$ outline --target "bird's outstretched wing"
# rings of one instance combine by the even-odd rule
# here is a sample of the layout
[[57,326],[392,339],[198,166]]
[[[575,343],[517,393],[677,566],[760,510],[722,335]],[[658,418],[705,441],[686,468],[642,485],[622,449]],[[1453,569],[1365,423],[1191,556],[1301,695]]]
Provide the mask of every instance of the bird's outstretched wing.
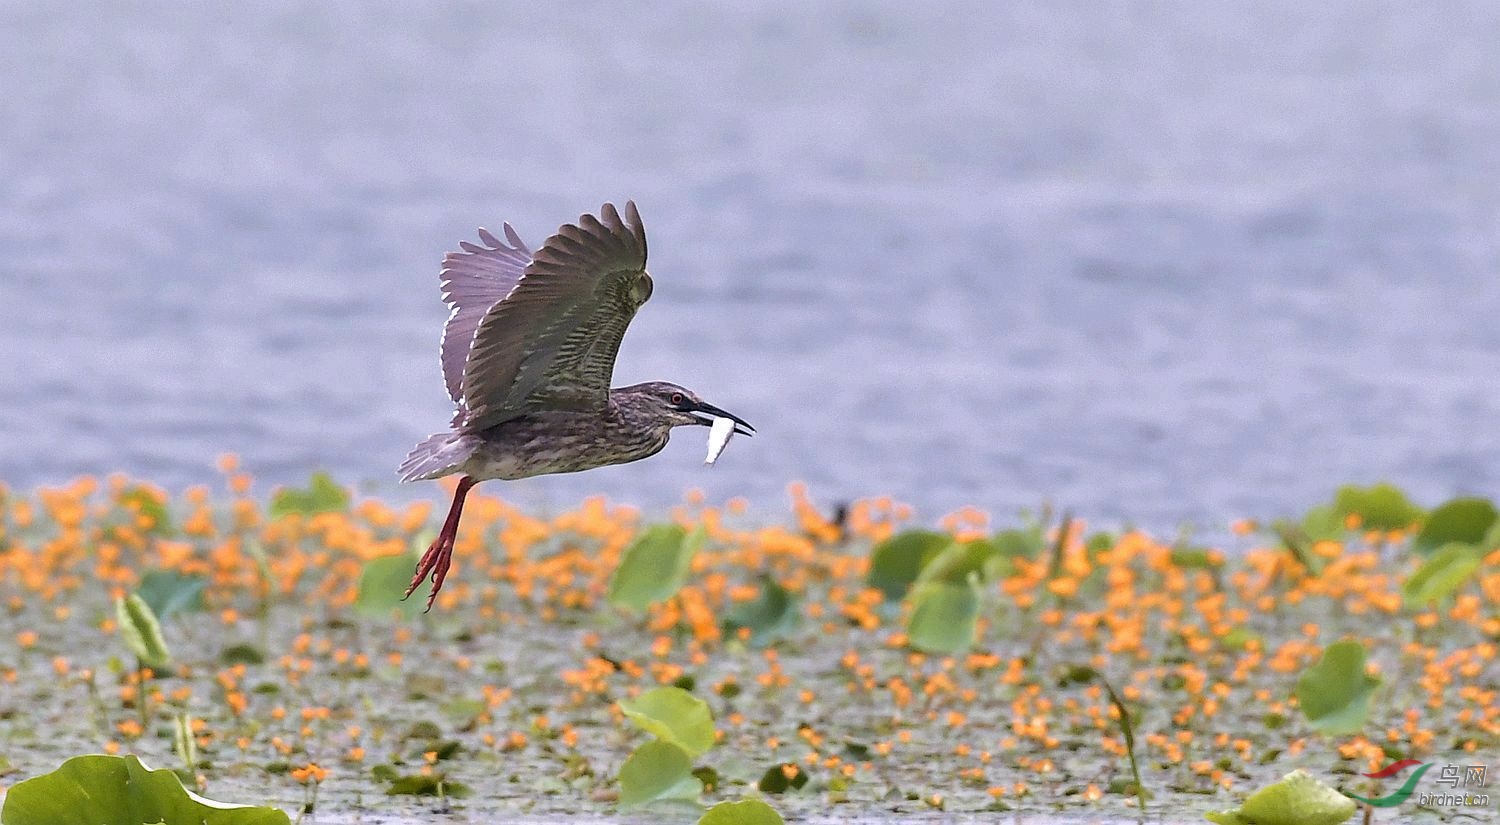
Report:
[[460,242],[461,251],[447,253],[444,258],[441,279],[444,301],[450,308],[450,314],[444,328],[440,359],[448,392],[454,404],[461,404],[464,369],[478,326],[490,308],[505,298],[520,280],[532,254],[507,222],[502,228],[507,242],[500,241],[483,228],[477,230],[484,247],[465,241]]
[[470,431],[486,428],[536,409],[604,409],[615,358],[627,325],[652,292],[651,281],[645,270],[647,249],[643,225],[633,202],[626,202],[624,221],[613,205],[605,203],[598,218],[583,214],[576,224],[565,224],[537,250],[514,287],[480,319],[463,369],[459,426]]

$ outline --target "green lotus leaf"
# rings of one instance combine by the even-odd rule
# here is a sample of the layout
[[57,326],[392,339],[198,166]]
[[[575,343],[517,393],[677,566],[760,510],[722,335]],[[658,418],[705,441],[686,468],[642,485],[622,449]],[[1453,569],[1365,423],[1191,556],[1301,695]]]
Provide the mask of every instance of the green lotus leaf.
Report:
[[1348,735],[1360,732],[1364,727],[1374,689],[1381,684],[1381,680],[1365,673],[1366,650],[1358,642],[1344,641],[1327,646],[1318,662],[1301,674],[1295,690],[1300,708],[1314,729],[1327,735]]
[[871,566],[866,580],[868,585],[881,590],[888,601],[896,601],[903,598],[926,566],[954,541],[950,535],[920,530],[911,530],[895,535],[876,545],[872,552]]
[[636,725],[659,739],[679,746],[691,757],[695,758],[710,748],[715,743],[715,733],[711,712],[706,702],[679,687],[665,686],[650,690],[633,699],[620,700],[619,705],[624,715]]
[[1424,514],[1421,508],[1412,503],[1403,491],[1388,483],[1381,483],[1363,488],[1353,485],[1346,485],[1337,491],[1333,508],[1341,517],[1352,514],[1360,516],[1361,529],[1387,531],[1403,529],[1421,520]]
[[1408,606],[1430,606],[1448,599],[1479,570],[1483,563],[1483,552],[1475,546],[1457,542],[1447,544],[1430,556],[1421,566],[1403,585],[1403,597]]
[[969,650],[974,643],[979,609],[979,590],[972,574],[968,581],[956,584],[938,581],[924,583],[917,588],[913,597],[913,609],[907,625],[908,642],[915,649],[930,653],[947,654],[958,654]]
[[358,584],[355,608],[365,615],[388,617],[395,613],[408,618],[420,615],[425,609],[427,596],[431,588],[430,577],[419,585],[409,598],[403,599],[403,594],[409,585],[419,558],[416,554],[401,554],[373,558],[364,563]]
[[1045,533],[1041,525],[1034,525],[1029,527],[1003,530],[995,534],[991,541],[1002,555],[1010,558],[1019,557],[1030,559],[1037,559],[1047,546]]
[[1500,520],[1500,514],[1489,500],[1481,498],[1467,497],[1450,500],[1433,510],[1412,543],[1413,552],[1423,555],[1431,555],[1450,543],[1477,545],[1484,541],[1487,534]]
[[1015,569],[1010,557],[1002,554],[998,546],[992,541],[985,539],[961,542],[953,542],[943,549],[923,567],[915,581],[918,586],[930,581],[939,581],[958,584],[966,582],[972,572],[983,581],[992,581],[1013,574]]
[[159,620],[163,621],[180,612],[197,612],[205,609],[203,594],[208,582],[206,577],[199,575],[186,575],[173,570],[151,570],[144,575],[135,590],[150,607]]
[[784,819],[776,810],[764,802],[752,799],[733,802],[721,802],[709,809],[698,821],[698,825],[784,825]]
[[276,808],[227,804],[206,799],[189,792],[171,770],[149,770],[134,756],[89,755],[70,758],[55,771],[17,783],[6,795],[0,821],[4,825],[81,825],[157,823],[168,825],[290,825],[288,815]]
[[120,504],[146,518],[149,524],[143,530],[151,534],[171,536],[175,534],[169,510],[164,502],[159,498],[161,494],[149,487],[137,485],[122,491],[118,499]]
[[350,498],[348,491],[337,483],[323,470],[312,474],[307,489],[280,488],[273,494],[268,511],[273,520],[289,514],[314,515],[325,512],[340,512],[348,509]]
[[1357,807],[1355,802],[1302,770],[1297,770],[1278,781],[1254,792],[1239,808],[1205,814],[1207,819],[1220,825],[1339,825],[1354,815]]
[[694,798],[701,793],[701,782],[691,774],[691,757],[680,747],[670,742],[653,740],[638,747],[629,755],[620,769],[618,777],[621,787],[619,801],[623,806],[634,806],[662,799]]
[[673,524],[649,526],[627,549],[609,584],[607,599],[612,604],[642,611],[652,604],[669,599],[680,590],[689,573],[692,559],[705,536],[701,528],[689,536],[681,526]]
[[764,644],[789,635],[796,628],[800,617],[795,598],[773,578],[767,575],[761,575],[757,597],[747,601],[734,603],[727,609],[723,622],[724,629],[729,635],[742,628],[749,628],[752,642]]

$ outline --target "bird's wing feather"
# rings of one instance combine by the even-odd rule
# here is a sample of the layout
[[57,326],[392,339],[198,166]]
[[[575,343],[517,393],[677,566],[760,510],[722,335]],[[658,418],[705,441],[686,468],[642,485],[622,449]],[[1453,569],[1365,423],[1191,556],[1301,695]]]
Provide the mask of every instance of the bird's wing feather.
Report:
[[577,223],[564,225],[537,250],[516,286],[480,320],[463,372],[461,418],[466,429],[482,429],[539,408],[601,409],[605,406],[615,356],[626,327],[640,305],[650,297],[651,283],[645,272],[647,246],[643,226],[633,202],[627,202],[624,221],[611,203],[603,205],[599,218],[583,214]]
[[440,359],[448,393],[455,404],[461,403],[464,367],[479,324],[490,308],[505,298],[520,280],[532,254],[507,222],[503,227],[507,242],[503,242],[483,228],[477,230],[483,247],[466,241],[460,241],[461,250],[444,255],[441,279],[444,301],[450,308],[450,314],[444,328]]

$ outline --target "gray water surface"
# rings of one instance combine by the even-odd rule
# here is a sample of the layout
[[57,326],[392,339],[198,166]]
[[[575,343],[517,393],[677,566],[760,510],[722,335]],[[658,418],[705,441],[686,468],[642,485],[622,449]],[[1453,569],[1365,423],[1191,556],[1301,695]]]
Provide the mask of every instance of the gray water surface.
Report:
[[435,495],[432,485],[397,493],[392,470],[412,443],[446,424],[448,409],[437,367],[439,257],[478,226],[511,221],[532,244],[603,200],[637,199],[649,231],[656,293],[625,339],[616,383],[670,378],[752,421],[762,432],[704,470],[702,430],[678,437],[664,455],[640,464],[491,488],[537,505],[566,505],[594,491],[654,509],[697,487],[778,513],[786,481],[804,478],[823,501],[889,492],[932,516],[966,503],[1005,513],[1049,499],[1091,519],[1163,526],[1300,510],[1345,481],[1397,480],[1428,502],[1455,492],[1500,493],[1500,5],[1492,3],[1126,3],[778,3],[755,0],[730,4],[569,3],[566,12],[517,3],[3,4],[0,17],[0,480],[21,488],[121,469],[175,486],[213,480],[213,456],[235,450],[266,485],[300,480],[317,465],[388,495]]

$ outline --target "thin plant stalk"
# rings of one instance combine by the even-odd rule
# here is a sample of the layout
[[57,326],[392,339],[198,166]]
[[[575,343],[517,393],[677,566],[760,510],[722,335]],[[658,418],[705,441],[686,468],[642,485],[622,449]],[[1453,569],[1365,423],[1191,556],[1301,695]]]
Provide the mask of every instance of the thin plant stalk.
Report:
[[1070,511],[1064,511],[1052,550],[1047,577],[1049,581],[1056,578],[1062,569],[1067,541],[1072,527],[1073,519]]
[[1147,797],[1142,781],[1137,761],[1133,728],[1129,713],[1121,699],[1106,677],[1094,669],[1091,676],[1103,686],[1111,702],[1120,715],[1120,728],[1127,744],[1127,753],[1140,809],[1143,815],[1146,809]]
[[149,726],[149,714],[148,710],[150,670],[141,659],[137,656],[137,705],[139,716],[139,720],[143,733]]
[[[1049,582],[1056,579],[1062,568],[1067,540],[1072,527],[1073,519],[1070,511],[1063,511],[1056,538],[1051,549],[1048,572],[1044,581]],[[1032,661],[1036,661],[1042,651],[1046,630],[1045,626],[1038,622],[1030,621],[1036,612],[1042,610],[1044,594],[1037,598],[1026,612],[1026,621],[1036,627],[1036,631],[1033,635],[1030,647]],[[1053,605],[1060,605],[1065,601],[1062,596],[1053,594],[1052,599]]]
[[94,672],[91,668],[83,680],[93,709],[92,720],[97,735],[102,739],[112,727],[109,716],[108,709],[99,691]]

